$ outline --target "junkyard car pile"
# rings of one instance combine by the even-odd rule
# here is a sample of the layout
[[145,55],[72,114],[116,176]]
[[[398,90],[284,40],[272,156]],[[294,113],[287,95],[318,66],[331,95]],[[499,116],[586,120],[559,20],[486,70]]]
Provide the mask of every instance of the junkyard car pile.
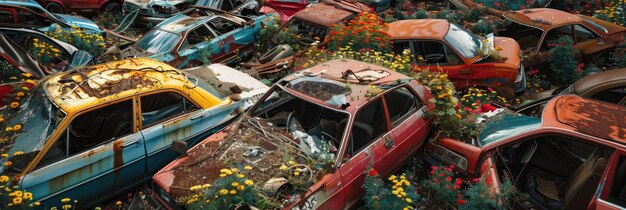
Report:
[[[0,0],[0,190],[0,208],[77,209],[105,208],[154,209],[302,209],[391,208],[400,202],[403,209],[445,207],[441,209],[474,208],[480,198],[495,200],[493,208],[518,209],[626,209],[626,54],[626,19],[610,19],[626,13],[626,6],[607,16],[583,14],[543,7],[561,5],[548,1],[487,1],[451,0],[445,10],[431,2],[400,0],[353,1],[349,0],[109,0],[80,2],[60,0]],[[567,84],[557,82],[563,71],[562,66],[572,67],[577,80]],[[484,192],[469,195],[460,188],[471,188],[476,181],[484,184]],[[442,165],[457,178],[434,172]],[[470,23],[466,18],[477,14],[489,17]],[[447,190],[459,190],[445,195],[453,198],[438,198],[438,192]],[[456,184],[431,189],[443,180]],[[500,197],[508,191],[515,191],[516,197]],[[492,34],[477,27],[485,23]],[[371,179],[390,180],[373,185]],[[555,42],[569,36],[567,44]]]

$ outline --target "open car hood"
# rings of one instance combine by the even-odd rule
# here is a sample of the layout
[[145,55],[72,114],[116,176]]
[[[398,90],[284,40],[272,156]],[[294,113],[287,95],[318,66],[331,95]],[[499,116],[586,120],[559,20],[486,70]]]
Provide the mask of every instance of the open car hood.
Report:
[[0,33],[0,56],[12,63],[16,65],[23,72],[32,74],[34,78],[39,78],[43,77],[48,70],[41,65],[39,65],[38,61],[29,54],[15,43],[11,40],[7,38],[4,34]]

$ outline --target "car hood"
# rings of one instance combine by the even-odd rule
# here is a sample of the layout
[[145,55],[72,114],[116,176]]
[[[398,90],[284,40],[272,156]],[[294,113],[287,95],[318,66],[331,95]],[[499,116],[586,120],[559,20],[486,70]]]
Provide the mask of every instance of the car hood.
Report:
[[[493,34],[488,34],[487,38],[489,45],[488,47],[494,50],[500,50],[499,53],[502,57],[507,58],[502,62],[509,65],[512,68],[517,70],[520,65],[520,48],[518,43],[514,39],[506,37],[501,37],[493,36]],[[493,62],[490,58],[486,58],[478,61],[482,63]]]
[[82,29],[90,30],[99,34],[103,32],[103,31],[97,24],[90,20],[86,18],[79,16],[70,15],[62,14],[53,14],[56,16],[63,19],[63,21],[67,24],[71,26],[76,26]]
[[[231,168],[236,167],[243,172],[243,166],[253,166],[253,168],[244,172],[256,182],[256,187],[262,188],[272,180],[280,179],[289,175],[281,166],[293,167],[302,163],[314,163],[312,158],[308,156],[305,149],[301,149],[298,142],[284,129],[273,129],[272,123],[277,121],[260,119],[246,114],[229,126],[209,137],[187,151],[185,155],[166,166],[153,177],[153,182],[170,195],[174,200],[195,193],[189,188],[197,185],[212,184],[219,178],[220,170],[224,168]],[[316,183],[315,177],[321,177],[332,167],[311,167],[314,172],[308,181],[300,184],[310,187]],[[199,171],[203,174],[188,176]],[[287,163],[289,159],[297,160],[295,162]],[[274,195],[264,195],[272,197]]]
[[479,135],[478,140],[478,146],[482,147],[504,139],[508,137],[532,130],[541,127],[541,119],[536,117],[532,117],[523,115],[515,114],[508,112],[504,112],[496,116],[492,117],[485,125]]

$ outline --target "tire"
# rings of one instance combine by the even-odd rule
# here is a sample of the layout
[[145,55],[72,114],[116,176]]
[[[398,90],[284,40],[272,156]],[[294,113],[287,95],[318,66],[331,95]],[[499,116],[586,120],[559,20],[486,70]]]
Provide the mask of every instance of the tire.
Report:
[[261,63],[265,63],[279,59],[286,57],[292,54],[293,54],[293,50],[289,45],[283,44],[284,45],[279,45],[271,49],[260,57],[259,60]]
[[52,13],[58,13],[62,14],[65,13],[65,12],[63,8],[60,4],[53,2],[51,2],[46,5],[46,10]]
[[115,2],[110,2],[106,4],[105,5],[102,9],[102,12],[107,12],[115,14],[121,12],[121,5],[119,3]]

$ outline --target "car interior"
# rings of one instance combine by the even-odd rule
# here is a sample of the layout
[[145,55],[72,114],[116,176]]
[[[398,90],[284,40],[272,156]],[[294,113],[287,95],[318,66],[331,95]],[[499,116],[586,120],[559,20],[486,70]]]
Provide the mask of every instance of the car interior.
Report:
[[607,165],[608,160],[613,151],[605,148],[563,137],[551,136],[543,136],[510,146],[497,149],[494,159],[498,167],[501,180],[506,180],[508,176],[520,191],[528,194],[533,205],[540,209],[579,209],[588,205],[596,191],[603,173]]
[[519,44],[521,50],[527,51],[531,51],[535,50],[542,35],[543,35],[543,31],[539,29],[526,26],[513,22],[512,22],[509,28],[497,34],[500,36],[510,37],[516,40]]
[[220,35],[224,34],[236,29],[240,26],[229,20],[227,20],[221,17],[215,17],[215,18],[208,22],[209,26],[214,30]]
[[185,113],[187,111],[198,109],[197,107],[180,95],[172,92],[162,92],[164,93],[159,93],[141,97],[142,127],[145,128],[163,121]]

